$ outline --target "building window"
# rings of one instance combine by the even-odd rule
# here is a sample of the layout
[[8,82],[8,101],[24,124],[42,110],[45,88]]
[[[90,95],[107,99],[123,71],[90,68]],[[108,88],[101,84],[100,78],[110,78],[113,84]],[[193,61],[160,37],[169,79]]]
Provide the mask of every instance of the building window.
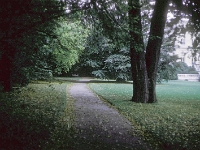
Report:
[[185,44],[185,39],[183,38],[181,38],[180,42],[181,44]]

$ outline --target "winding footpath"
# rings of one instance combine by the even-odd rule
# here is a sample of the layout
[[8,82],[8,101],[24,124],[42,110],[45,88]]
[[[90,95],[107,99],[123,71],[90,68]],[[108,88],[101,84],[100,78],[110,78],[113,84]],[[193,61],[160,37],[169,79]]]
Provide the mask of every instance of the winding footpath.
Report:
[[98,141],[98,143],[101,143],[106,145],[110,145],[109,149],[111,150],[118,149],[120,150],[127,149],[147,150],[146,146],[144,146],[143,142],[140,141],[138,137],[135,137],[131,135],[132,131],[131,123],[125,118],[120,115],[117,111],[112,108],[108,106],[103,102],[93,93],[88,89],[87,85],[87,81],[89,81],[89,79],[84,79],[77,83],[74,83],[70,90],[70,93],[72,96],[76,101],[75,107],[76,121],[76,126],[77,132],[78,130],[77,136],[89,142],[93,142]]

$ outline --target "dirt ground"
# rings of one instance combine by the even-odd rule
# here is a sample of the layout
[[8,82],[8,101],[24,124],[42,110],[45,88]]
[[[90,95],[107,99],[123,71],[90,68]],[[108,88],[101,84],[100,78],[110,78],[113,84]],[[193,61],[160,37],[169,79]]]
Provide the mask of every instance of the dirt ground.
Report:
[[[121,150],[126,149],[140,149],[145,150],[149,148],[141,141],[139,137],[135,137],[130,134],[134,132],[130,122],[116,111],[116,110],[110,107],[105,103],[96,95],[88,89],[87,84],[88,79],[81,79],[79,83],[74,83],[70,90],[70,93],[76,101],[75,107],[76,121],[77,136],[82,139],[88,142],[85,145],[89,143],[95,144],[95,142],[101,145],[106,147],[111,150],[113,149],[117,149]],[[88,147],[82,147],[82,149],[91,149]]]

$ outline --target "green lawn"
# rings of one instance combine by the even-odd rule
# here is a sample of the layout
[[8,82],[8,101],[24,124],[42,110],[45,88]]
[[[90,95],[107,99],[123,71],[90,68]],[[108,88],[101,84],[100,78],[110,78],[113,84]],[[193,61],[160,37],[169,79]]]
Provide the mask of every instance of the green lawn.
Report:
[[76,117],[74,111],[75,100],[71,97],[69,93],[69,89],[74,81],[81,79],[79,78],[55,78],[57,79],[50,82],[42,81],[37,81],[28,85],[27,87],[19,89],[9,93],[0,93],[0,149],[5,150],[69,150],[73,149],[74,150],[110,150],[111,145],[107,143],[103,144],[98,141],[93,141],[93,139],[85,139],[78,137],[76,133],[76,129],[74,128],[75,118]]
[[[0,142],[0,148],[9,149],[38,149],[81,149],[85,148],[90,149],[97,149],[98,143],[88,144],[87,140],[85,141],[74,136],[75,131],[73,127],[74,119],[75,117],[73,111],[74,105],[74,101],[66,91],[66,87],[68,90],[73,82],[68,82],[72,79],[61,79],[50,83],[44,81],[40,81],[36,83],[29,84],[26,88],[17,89],[13,92],[5,94],[6,93],[0,93]],[[132,95],[132,84],[127,84],[111,82],[99,82],[89,84],[91,89],[110,103],[123,114],[133,123],[135,134],[143,135],[148,142],[153,146],[158,145],[162,149],[181,149],[185,148],[194,150],[200,148],[200,83],[196,82],[188,82],[170,81],[170,82],[157,85],[157,89],[158,103],[152,104],[142,104],[130,102]],[[99,145],[102,146],[105,150],[107,145]]]
[[22,88],[10,93],[0,93],[0,129],[1,133],[0,140],[0,149],[52,149],[69,149],[72,142],[73,142],[70,137],[74,132],[72,127],[74,118],[73,111],[73,101],[69,95],[66,91],[66,88],[70,87],[71,82],[65,82],[61,84],[57,82],[50,83],[42,81],[33,84],[29,84],[28,87]]
[[196,149],[200,149],[200,86],[200,82],[170,81],[170,82],[157,85],[157,94],[158,102],[153,104],[145,104],[135,103],[130,101],[132,96],[132,84],[114,83],[89,83],[90,88],[104,99],[110,103],[123,114],[133,123],[134,127],[134,131],[138,131],[136,133],[144,136],[147,141],[153,146],[163,149],[184,149],[184,148],[193,150]]

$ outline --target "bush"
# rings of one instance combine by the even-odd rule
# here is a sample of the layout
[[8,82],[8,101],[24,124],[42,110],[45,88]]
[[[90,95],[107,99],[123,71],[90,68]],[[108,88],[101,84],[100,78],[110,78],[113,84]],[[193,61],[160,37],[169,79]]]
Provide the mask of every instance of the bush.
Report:
[[126,56],[119,54],[115,54],[110,56],[103,62],[105,62],[104,66],[101,70],[93,71],[92,74],[96,75],[94,76],[103,79],[113,79],[119,82],[121,82],[126,81],[131,79],[131,74],[130,70],[131,70],[130,58]]

